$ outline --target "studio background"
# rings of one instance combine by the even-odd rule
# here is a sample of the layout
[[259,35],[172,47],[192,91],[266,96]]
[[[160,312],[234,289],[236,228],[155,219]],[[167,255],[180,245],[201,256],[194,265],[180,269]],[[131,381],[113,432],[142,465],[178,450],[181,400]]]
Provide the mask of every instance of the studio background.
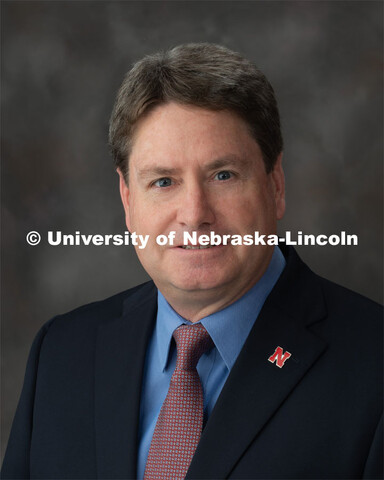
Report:
[[[287,196],[287,212],[279,231],[333,234],[343,230],[359,236],[359,247],[298,247],[299,254],[317,273],[380,302],[382,298],[382,60],[383,2],[347,1],[230,1],[196,2],[166,1],[86,2],[2,1],[2,391],[2,432],[1,451],[3,455],[22,383],[28,352],[34,336],[41,325],[55,315],[92,301],[104,298],[147,280],[132,247],[52,247],[45,240],[48,230],[70,233],[97,234],[124,233],[125,226],[118,185],[107,143],[108,120],[118,87],[131,64],[146,54],[182,43],[206,41],[218,43],[240,52],[254,61],[268,77],[276,91],[282,119]],[[43,237],[41,244],[34,247],[27,244],[25,237],[30,230],[39,231]]]

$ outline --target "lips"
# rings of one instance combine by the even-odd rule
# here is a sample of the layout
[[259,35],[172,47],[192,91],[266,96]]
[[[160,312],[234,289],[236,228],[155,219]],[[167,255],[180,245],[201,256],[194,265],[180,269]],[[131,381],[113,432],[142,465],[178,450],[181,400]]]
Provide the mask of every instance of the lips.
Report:
[[184,249],[191,250],[204,249],[211,248],[211,245],[204,246],[200,245],[196,246],[188,245],[184,246],[182,246],[180,247]]

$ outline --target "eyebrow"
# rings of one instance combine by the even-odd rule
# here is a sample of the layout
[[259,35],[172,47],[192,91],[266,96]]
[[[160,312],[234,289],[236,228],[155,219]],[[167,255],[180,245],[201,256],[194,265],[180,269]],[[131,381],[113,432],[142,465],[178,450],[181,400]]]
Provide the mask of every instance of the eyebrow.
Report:
[[226,156],[217,159],[207,164],[205,168],[208,170],[213,170],[233,165],[248,166],[250,162],[250,160],[243,157],[238,157],[237,155],[231,154]]
[[[218,158],[207,164],[202,168],[208,171],[217,169],[227,167],[231,165],[240,165],[244,167],[248,166],[250,164],[250,160],[233,154],[231,154]],[[168,176],[176,175],[181,172],[182,168],[170,168],[158,166],[155,165],[142,168],[143,169],[138,170],[138,177],[143,179],[155,176],[163,177]]]
[[180,172],[180,168],[169,168],[153,166],[153,167],[144,168],[139,170],[138,172],[138,176],[143,179],[155,176],[163,177],[167,176],[171,176],[176,174]]

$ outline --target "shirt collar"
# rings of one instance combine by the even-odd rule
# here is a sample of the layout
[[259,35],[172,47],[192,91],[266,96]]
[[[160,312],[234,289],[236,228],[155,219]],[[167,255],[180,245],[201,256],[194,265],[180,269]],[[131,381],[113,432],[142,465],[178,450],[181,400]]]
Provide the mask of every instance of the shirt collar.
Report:
[[[266,271],[259,281],[244,295],[231,305],[202,319],[201,322],[207,330],[228,369],[231,370],[267,297],[277,281],[285,266],[285,259],[279,248],[275,247],[270,263]],[[182,317],[171,307],[159,290],[158,292],[158,309],[155,332],[160,364],[163,371],[166,367],[173,333],[181,324],[192,324]]]

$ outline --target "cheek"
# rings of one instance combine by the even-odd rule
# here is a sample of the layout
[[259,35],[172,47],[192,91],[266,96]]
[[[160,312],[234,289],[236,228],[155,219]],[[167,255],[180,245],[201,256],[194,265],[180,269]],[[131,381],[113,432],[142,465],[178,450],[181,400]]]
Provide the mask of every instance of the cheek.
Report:
[[232,214],[234,218],[250,218],[259,217],[264,212],[266,208],[270,209],[270,203],[269,196],[265,191],[253,191],[246,195],[240,195],[235,198],[230,200],[227,204],[228,205],[228,209]]
[[255,195],[244,200],[238,210],[235,209],[233,213],[232,219],[241,226],[242,225],[249,230],[253,232],[253,230],[264,230],[268,232],[274,224],[276,219],[276,209],[274,200],[272,196],[265,192],[261,195]]
[[132,228],[139,234],[150,234],[152,238],[159,234],[168,233],[170,222],[170,209],[165,208],[159,208],[157,202],[150,202],[137,199],[134,199],[130,205],[130,216]]
[[145,204],[140,198],[134,190],[130,197],[129,209],[129,213],[130,221],[132,227],[135,231],[139,231],[145,223],[146,219],[150,217],[150,213],[146,213]]

